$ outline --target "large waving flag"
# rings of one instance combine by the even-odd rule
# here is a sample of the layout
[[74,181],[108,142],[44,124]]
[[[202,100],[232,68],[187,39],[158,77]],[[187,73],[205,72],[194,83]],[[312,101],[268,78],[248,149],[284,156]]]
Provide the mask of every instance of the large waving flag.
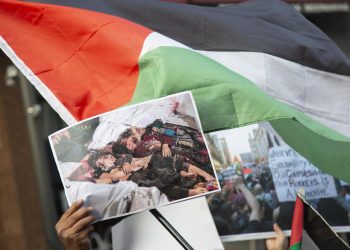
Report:
[[121,106],[188,90],[192,91],[198,108],[203,127],[206,132],[241,126],[262,121],[269,121],[288,144],[322,170],[350,183],[350,62],[328,37],[287,4],[274,0],[249,2],[233,6],[212,8],[153,1],[97,1],[49,1],[56,4],[74,5],[75,8],[37,3],[10,1],[0,1],[0,46],[5,52],[68,124]]

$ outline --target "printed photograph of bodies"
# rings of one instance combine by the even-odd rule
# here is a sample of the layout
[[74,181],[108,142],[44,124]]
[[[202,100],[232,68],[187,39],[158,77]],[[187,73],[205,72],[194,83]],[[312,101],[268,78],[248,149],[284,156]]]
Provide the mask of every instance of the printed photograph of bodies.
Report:
[[296,193],[301,189],[305,191],[305,198],[324,218],[337,232],[350,232],[350,184],[335,178],[323,172],[294,150],[287,144],[282,139],[269,123],[261,123],[243,127],[206,134],[208,144],[222,190],[217,193],[207,196],[207,201],[219,234],[224,242],[240,240],[259,239],[273,237],[273,224],[277,223],[283,230],[290,230],[296,197]]
[[81,122],[52,134],[49,139],[64,187],[69,205],[79,199],[84,199],[86,206],[94,207],[97,220],[102,220],[156,207],[177,201],[210,193],[220,189],[207,147],[194,101],[190,91],[139,104],[121,108]]

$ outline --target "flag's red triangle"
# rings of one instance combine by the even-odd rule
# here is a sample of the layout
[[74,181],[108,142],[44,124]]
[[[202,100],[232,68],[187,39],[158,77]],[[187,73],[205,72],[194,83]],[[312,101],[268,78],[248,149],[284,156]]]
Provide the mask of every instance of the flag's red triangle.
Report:
[[68,7],[12,1],[0,1],[0,34],[15,53],[30,69],[53,93],[76,119],[80,120],[117,107],[129,101],[135,88],[138,76],[138,59],[145,38],[152,31],[134,23],[117,17],[95,12]]
[[303,230],[304,220],[304,204],[302,200],[299,196],[297,196],[293,216],[291,233],[290,244],[290,249],[294,248],[292,247],[294,246],[300,243],[301,243]]

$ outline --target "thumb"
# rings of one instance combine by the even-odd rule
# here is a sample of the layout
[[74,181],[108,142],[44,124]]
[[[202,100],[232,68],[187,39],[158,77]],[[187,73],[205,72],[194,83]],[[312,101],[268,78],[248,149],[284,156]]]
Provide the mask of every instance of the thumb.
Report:
[[273,223],[275,224],[273,226],[274,230],[278,236],[283,235],[284,237],[284,233],[277,223]]

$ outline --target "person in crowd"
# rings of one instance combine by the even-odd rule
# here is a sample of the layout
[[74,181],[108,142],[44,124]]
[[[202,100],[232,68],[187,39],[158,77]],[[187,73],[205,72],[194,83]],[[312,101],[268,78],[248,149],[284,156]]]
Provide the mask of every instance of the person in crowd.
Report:
[[259,202],[264,212],[264,214],[263,218],[266,220],[272,220],[273,212],[273,210],[277,207],[278,201],[277,202],[277,197],[273,191],[272,189],[270,192],[264,192],[262,185],[258,184],[257,184],[254,186],[252,191],[256,198]]
[[240,193],[235,195],[232,201],[232,203],[235,209],[235,212],[232,217],[232,224],[234,231],[235,234],[240,233],[248,227],[250,214],[249,207],[247,207],[247,203],[245,197],[242,193]]
[[268,166],[262,166],[261,170],[260,177],[259,176],[260,183],[264,189],[264,192],[268,193],[271,189],[274,189],[274,185],[273,181],[272,174]]
[[251,233],[260,232],[261,230],[261,222],[262,216],[259,202],[257,200],[250,190],[246,187],[244,183],[242,178],[238,176],[237,176],[233,178],[234,186],[236,187],[241,191],[244,196],[251,211],[250,213],[248,226],[247,227],[243,232],[244,233]]
[[218,193],[214,193],[208,196],[207,200],[209,208],[218,231],[219,235],[229,235],[233,233],[233,229],[231,225],[228,220],[223,219],[220,212],[221,208],[225,201],[225,199],[223,199],[221,194],[222,192]]
[[[222,224],[221,220],[225,221],[230,224],[231,234],[247,233],[253,233],[267,231],[271,231],[273,228],[272,208],[269,206],[276,206],[275,202],[270,200],[273,198],[271,193],[264,193],[263,188],[259,183],[255,185],[252,191],[250,191],[242,177],[238,175],[229,181],[226,181],[223,186],[221,193],[219,196],[221,201],[220,203],[223,208],[216,209],[217,213],[215,222],[219,222]],[[208,199],[209,207],[212,200]]]

